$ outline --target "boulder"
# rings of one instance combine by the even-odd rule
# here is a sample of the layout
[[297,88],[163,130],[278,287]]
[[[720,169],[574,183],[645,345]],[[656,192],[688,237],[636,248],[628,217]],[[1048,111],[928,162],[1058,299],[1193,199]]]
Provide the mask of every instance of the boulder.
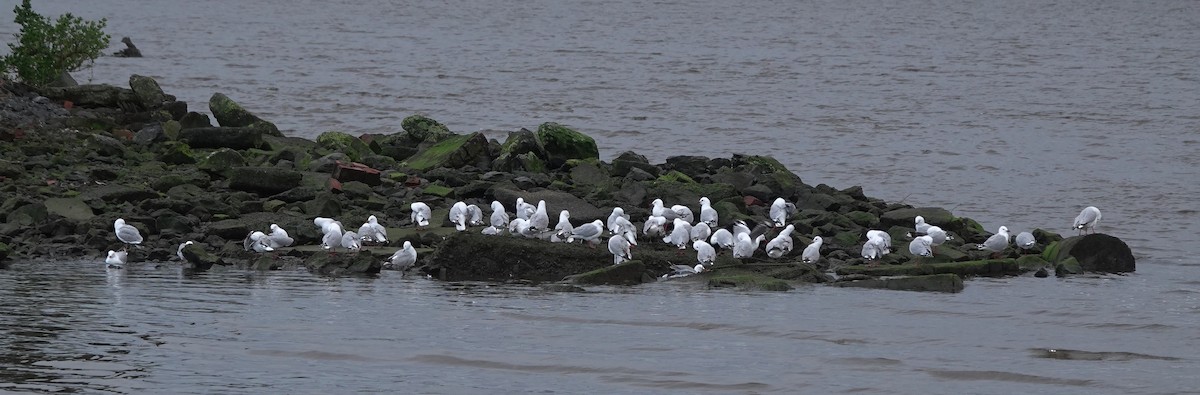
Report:
[[276,194],[299,186],[303,178],[302,174],[296,171],[271,167],[236,167],[231,169],[229,177],[231,189],[267,194]]
[[446,126],[435,120],[421,115],[412,115],[402,120],[401,126],[411,141],[416,142],[426,142],[424,141],[436,142],[453,135]]
[[501,280],[520,279],[536,281],[558,281],[570,275],[612,266],[612,256],[605,251],[586,247],[581,244],[550,243],[539,240],[521,238],[483,235],[476,232],[459,232],[450,236],[430,255],[428,264],[421,270],[440,279],[450,281],[475,280]]
[[868,279],[852,281],[836,282],[833,286],[844,287],[872,288],[881,289],[913,291],[954,293],[961,292],[964,287],[962,278],[953,274],[937,274],[933,275],[912,276],[876,279]]
[[161,146],[160,151],[157,156],[158,160],[168,164],[177,165],[183,165],[196,163],[195,155],[188,145],[184,143],[176,141],[168,141]]
[[202,244],[194,243],[184,247],[182,251],[183,258],[193,271],[198,272],[208,271],[213,265],[228,265],[221,258],[205,250]]
[[228,148],[241,150],[259,147],[262,143],[263,130],[257,128],[243,127],[203,127],[199,128],[187,128],[180,130],[179,139],[194,148]]
[[584,273],[568,276],[563,280],[574,284],[597,285],[635,285],[647,282],[654,282],[654,278],[646,274],[646,267],[641,261],[633,260],[616,265],[612,265]]
[[570,178],[573,183],[578,186],[592,186],[601,184],[610,180],[607,173],[593,162],[585,161],[580,161],[571,168],[570,173]]
[[128,81],[131,89],[143,108],[150,109],[156,109],[162,107],[165,102],[174,100],[174,98],[164,93],[157,81],[150,77],[133,74]]
[[160,142],[167,140],[166,136],[160,123],[154,123],[141,128],[134,134],[133,141],[138,144],[143,145]]
[[84,222],[89,220],[95,216],[91,208],[80,198],[48,198],[44,203],[47,213],[57,215],[78,222]]
[[508,172],[518,170],[533,171],[539,171],[531,168],[527,164],[537,168],[535,164],[547,158],[547,152],[533,132],[526,129],[510,132],[502,146],[498,156],[492,163],[492,170]]
[[362,250],[357,252],[347,252],[333,253],[322,251],[314,253],[304,260],[304,265],[313,273],[331,276],[354,275],[372,275],[380,273],[382,269],[382,264],[386,257],[376,256],[369,250]]
[[950,273],[963,277],[970,276],[976,276],[995,277],[1020,274],[1022,270],[1014,259],[996,259],[994,260],[984,260],[960,262],[930,263],[877,266],[845,266],[837,268],[835,272],[839,275],[862,274],[870,276],[913,276]]
[[133,187],[117,184],[109,184],[86,190],[81,196],[85,200],[102,200],[110,203],[139,202],[143,200],[155,198],[159,196],[158,192],[141,187]]
[[625,151],[617,156],[612,162],[612,175],[620,177],[625,177],[630,173],[632,169],[639,169],[651,175],[655,178],[659,175],[660,170],[657,166],[651,165],[645,156],[629,151]]
[[740,269],[723,269],[708,275],[707,283],[710,288],[727,288],[734,287],[743,290],[768,291],[787,291],[793,288],[787,281],[759,273]]
[[230,219],[209,223],[207,229],[207,234],[217,236],[227,240],[243,240],[249,233],[251,228],[246,221],[238,219]]
[[556,123],[548,122],[539,126],[537,136],[547,154],[547,163],[550,168],[558,168],[571,159],[590,159],[599,160],[598,148],[595,140],[591,137],[567,127]]
[[233,168],[246,166],[246,161],[242,155],[237,151],[227,148],[223,148],[212,152],[199,161],[197,168],[201,169],[213,174],[218,174],[225,177],[229,177],[230,173]]
[[43,89],[41,93],[49,98],[60,101],[71,101],[76,107],[91,108],[120,108],[122,104],[132,104],[136,106],[139,101],[133,90],[104,84],[89,84],[66,87],[51,87]]
[[345,133],[336,131],[328,131],[319,135],[316,141],[321,147],[331,151],[343,153],[352,161],[362,161],[366,156],[375,154],[367,144],[360,139]]
[[180,125],[180,129],[203,128],[208,128],[213,127],[209,116],[196,112],[188,112],[178,121]]
[[222,93],[214,93],[209,102],[209,109],[220,126],[225,127],[243,127],[258,130],[260,134],[265,134],[275,136],[282,136],[282,134],[275,125],[256,116]]
[[474,165],[478,167],[486,167],[490,161],[488,157],[488,141],[482,133],[477,132],[467,135],[457,135],[447,138],[407,159],[403,166],[420,171],[428,170],[437,167],[446,167],[457,168],[469,165]]
[[7,257],[11,254],[12,250],[8,245],[2,242],[0,242],[0,262],[4,261]]
[[6,220],[8,224],[20,225],[26,227],[42,223],[47,220],[48,214],[46,206],[40,202],[35,202],[18,207],[17,209],[7,213]]
[[707,166],[710,159],[703,156],[675,156],[667,158],[663,168],[672,171],[676,171],[693,178],[708,172]]
[[1078,262],[1079,267],[1086,271],[1112,273],[1120,273],[1136,271],[1135,259],[1128,245],[1120,239],[1106,234],[1087,234],[1089,235],[1069,237],[1046,248],[1043,254],[1043,258],[1056,265],[1072,258]]

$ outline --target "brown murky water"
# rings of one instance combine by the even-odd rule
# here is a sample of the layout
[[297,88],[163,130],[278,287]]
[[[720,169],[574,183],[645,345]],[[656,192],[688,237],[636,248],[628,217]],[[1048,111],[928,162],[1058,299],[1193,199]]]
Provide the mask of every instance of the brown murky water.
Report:
[[[132,72],[157,77],[166,90],[204,112],[209,95],[222,91],[293,135],[312,137],[326,130],[393,132],[404,116],[423,112],[462,132],[483,131],[494,137],[549,121],[564,123],[596,136],[604,160],[631,149],[658,161],[677,154],[724,156],[736,152],[774,155],[811,184],[863,185],[868,195],[919,205],[944,206],[993,228],[1004,225],[1017,232],[1038,226],[1066,233],[1073,215],[1089,204],[1104,210],[1100,230],[1128,240],[1138,259],[1137,275],[1062,280],[1025,278],[971,281],[963,294],[947,295],[808,288],[777,295],[702,291],[684,283],[605,289],[586,295],[548,294],[520,287],[444,284],[417,279],[318,279],[302,273],[216,273],[193,278],[148,264],[117,275],[103,272],[94,261],[21,264],[0,273],[1,344],[0,390],[50,391],[77,388],[113,392],[313,392],[385,390],[415,392],[579,392],[1176,393],[1200,390],[1194,353],[1200,346],[1200,264],[1192,254],[1200,220],[1193,196],[1200,195],[1200,45],[1200,6],[1187,2],[804,2],[536,1],[511,4],[480,2],[216,1],[201,2],[61,1],[36,5],[40,11],[109,18],[109,33],[133,37],[146,59],[103,58],[76,78],[83,82],[124,83]],[[7,17],[0,26],[4,38],[16,30]]]

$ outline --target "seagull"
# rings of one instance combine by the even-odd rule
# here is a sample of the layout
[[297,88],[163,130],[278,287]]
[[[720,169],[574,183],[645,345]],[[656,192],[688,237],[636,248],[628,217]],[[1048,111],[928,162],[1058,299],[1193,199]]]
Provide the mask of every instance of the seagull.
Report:
[[661,216],[650,216],[643,225],[643,234],[651,238],[666,236],[665,226],[667,219]]
[[477,205],[471,204],[467,206],[467,220],[468,226],[480,226],[484,224],[482,217],[483,215],[482,211]]
[[656,198],[652,203],[652,216],[660,216],[665,218],[668,220],[672,220],[678,216],[676,212],[672,210],[668,210],[665,208],[662,200]]
[[493,201],[491,204],[492,213],[490,217],[490,225],[498,229],[506,227],[510,222],[509,217],[502,204],[498,201]]
[[788,224],[780,233],[767,244],[766,248],[768,256],[772,258],[779,258],[791,252],[793,248],[793,240],[791,235],[794,230],[794,225]]
[[684,277],[700,273],[705,271],[705,267],[702,263],[695,266],[679,265],[673,265],[669,267],[673,270],[673,273],[664,274],[661,278],[666,279],[670,279]]
[[985,250],[993,252],[994,256],[998,256],[1009,244],[1009,237],[1008,228],[1005,226],[1000,226],[998,232],[990,237],[983,243],[978,245],[978,250]]
[[877,238],[875,239],[870,239],[864,243],[862,248],[861,255],[865,260],[872,261],[877,260],[883,256],[883,254],[878,243],[876,242]]
[[928,229],[931,225],[926,223],[924,218],[921,216],[916,216],[914,220],[915,224],[915,232],[922,234],[927,234]]
[[802,253],[802,262],[807,263],[816,263],[820,258],[820,249],[823,243],[823,239],[819,236],[815,236],[812,241],[812,243],[807,246]]
[[1099,209],[1093,206],[1088,206],[1082,210],[1073,223],[1073,229],[1079,230],[1081,234],[1087,234],[1089,231],[1094,232],[1094,228],[1101,219],[1101,213]]
[[179,245],[177,251],[177,255],[181,261],[186,261],[186,258],[184,256],[183,251],[186,246],[191,245],[195,243],[194,241],[189,240]]
[[361,245],[359,236],[354,232],[350,231],[343,234],[341,240],[341,246],[346,249],[352,251],[357,251],[361,249]]
[[700,221],[704,223],[708,224],[709,228],[714,228],[718,227],[718,214],[716,210],[712,208],[710,201],[707,197],[701,197],[699,201],[701,205],[700,214]]
[[402,248],[398,250],[390,256],[388,262],[384,262],[384,268],[388,269],[401,271],[401,276],[403,276],[405,270],[414,265],[417,258],[417,254],[410,241],[405,241]]
[[932,237],[927,235],[914,238],[909,245],[909,252],[916,257],[930,257],[933,255],[932,248]]
[[716,256],[716,251],[713,246],[702,240],[694,240],[692,246],[697,252],[697,259],[700,265],[711,265],[714,263]]
[[137,228],[127,224],[122,218],[117,218],[114,222],[114,229],[118,240],[128,245],[137,245],[143,242],[143,238]]
[[451,223],[455,225],[456,230],[461,232],[466,230],[467,212],[467,207],[464,202],[458,201],[450,208],[448,216]]
[[386,229],[383,225],[379,224],[377,217],[374,215],[370,215],[366,223],[365,223],[360,227],[358,232],[361,236],[363,242],[372,242],[385,244],[388,242],[386,234]]
[[275,250],[269,246],[266,234],[260,231],[251,231],[243,241],[244,249],[247,251],[252,251],[261,253],[264,252],[269,252]]
[[732,249],[735,243],[733,235],[729,230],[722,228],[715,231],[710,238],[710,244],[716,248],[727,249]]
[[770,208],[769,214],[775,228],[784,226],[787,221],[788,216],[796,210],[795,205],[787,202],[782,198],[776,198],[773,202]]
[[738,220],[734,223],[732,232],[735,237],[739,234],[744,233],[748,235],[752,232],[743,220]]
[[613,232],[620,234],[628,240],[632,246],[637,246],[637,235],[636,228],[625,216],[618,216],[614,223],[617,230]]
[[664,243],[670,244],[675,246],[681,250],[686,249],[687,244],[690,240],[691,236],[691,226],[683,218],[675,218],[673,224],[673,228],[670,234],[663,238]]
[[415,202],[410,205],[411,211],[410,219],[412,223],[420,229],[422,229],[428,225],[431,218],[431,209],[426,203],[420,202]]
[[628,260],[632,259],[629,241],[623,236],[618,234],[611,236],[608,242],[608,246],[610,253],[612,253],[614,257],[614,266]]
[[574,228],[569,219],[570,215],[568,210],[562,210],[560,213],[559,220],[555,228],[556,232],[551,238],[551,242],[565,242],[570,243],[574,241],[574,240],[571,234]]
[[683,219],[690,224],[695,221],[695,217],[692,211],[689,207],[682,205],[673,205],[670,211],[674,212],[677,217]]
[[885,255],[890,253],[892,239],[890,234],[881,230],[867,230],[867,236],[868,242],[874,241],[881,255]]
[[510,235],[517,236],[521,236],[527,238],[532,238],[529,232],[529,223],[527,219],[517,218],[511,221],[508,227]]
[[943,229],[937,226],[931,226],[926,230],[925,234],[932,238],[932,245],[935,247],[942,244],[948,240],[953,240],[953,237],[948,235]]
[[515,205],[517,217],[521,219],[528,220],[531,215],[536,211],[536,207],[533,205],[525,202],[523,198],[518,197]]
[[590,223],[584,224],[574,228],[571,234],[572,237],[583,240],[593,247],[596,245],[604,230],[604,222],[598,219]]
[[320,217],[316,217],[313,221],[316,226],[321,229],[322,233],[327,233],[333,230],[337,230],[340,234],[343,230],[340,222],[335,220],[331,218]]
[[712,232],[708,224],[708,223],[701,221],[692,227],[690,234],[693,241],[701,240],[707,240],[711,236]]
[[343,235],[341,231],[337,229],[330,229],[330,231],[324,232],[322,239],[322,247],[324,250],[328,250],[332,251],[341,246],[342,242]]
[[531,232],[542,232],[550,229],[548,213],[547,212],[545,200],[539,200],[534,213],[529,218],[529,227]]
[[274,248],[278,248],[287,247],[293,244],[294,240],[289,235],[286,231],[276,224],[271,224],[270,228],[271,232],[267,236],[268,245]]
[[501,229],[494,226],[488,226],[481,231],[482,234],[487,235],[497,235],[501,233]]
[[754,252],[758,247],[758,246],[765,237],[764,235],[760,235],[752,240],[749,232],[745,233],[739,233],[736,235],[737,239],[733,249],[733,257],[738,258],[747,258],[752,257]]
[[1021,232],[1016,236],[1015,241],[1016,245],[1022,250],[1027,250],[1033,248],[1036,244],[1036,240],[1033,234],[1029,232]]
[[611,213],[606,222],[607,228],[610,232],[617,233],[621,230],[618,228],[617,219],[622,218],[628,221],[629,217],[623,210],[621,207],[614,207]]
[[109,250],[105,261],[107,269],[123,269],[123,267],[127,262],[127,251],[117,251]]

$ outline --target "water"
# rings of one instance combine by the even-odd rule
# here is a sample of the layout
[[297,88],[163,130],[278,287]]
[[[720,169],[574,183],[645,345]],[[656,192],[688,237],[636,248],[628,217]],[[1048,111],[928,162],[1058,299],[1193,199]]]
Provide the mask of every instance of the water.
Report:
[[[1190,251],[1200,220],[1193,196],[1200,195],[1200,134],[1200,7],[1188,2],[883,2],[756,2],[748,6],[724,2],[534,1],[509,4],[475,1],[402,4],[374,1],[141,2],[73,0],[35,4],[45,14],[67,11],[89,18],[107,17],[113,36],[131,36],[147,59],[102,58],[78,80],[124,85],[132,72],[156,77],[166,90],[202,112],[211,93],[223,92],[293,135],[312,137],[324,131],[394,132],[405,115],[424,113],[462,132],[482,131],[493,137],[548,121],[563,122],[596,137],[605,160],[632,149],[657,161],[679,154],[726,156],[734,152],[774,155],[810,184],[863,185],[868,195],[923,206],[944,206],[994,229],[1004,224],[1016,232],[1039,226],[1064,233],[1082,206],[1096,205],[1105,213],[1099,230],[1129,241],[1140,264],[1136,275],[1062,280],[1023,278],[969,281],[965,293],[949,295],[810,288],[775,295],[716,292],[669,284],[599,290],[595,295],[550,294],[519,287],[446,284],[415,279],[318,279],[302,273],[216,273],[192,278],[168,269],[133,268],[123,276],[107,277],[90,262],[19,264],[0,275],[5,326],[4,380],[17,389],[87,388],[115,392],[310,392],[410,388],[417,392],[686,392],[1177,393],[1197,390],[1198,263]],[[1040,357],[1035,348],[1138,353],[1148,357],[1080,361]],[[5,19],[0,37],[17,30]]]

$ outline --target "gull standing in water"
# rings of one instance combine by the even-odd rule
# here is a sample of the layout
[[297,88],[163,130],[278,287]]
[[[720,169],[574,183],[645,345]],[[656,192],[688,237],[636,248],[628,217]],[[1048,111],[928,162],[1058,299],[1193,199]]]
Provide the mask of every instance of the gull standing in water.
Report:
[[1073,229],[1079,230],[1080,234],[1086,234],[1090,232],[1095,232],[1095,227],[1102,217],[1099,209],[1093,206],[1088,206],[1082,210],[1073,223]]
[[417,254],[410,241],[405,241],[402,248],[393,253],[385,264],[384,268],[393,270],[397,270],[401,272],[401,276],[403,277],[404,271],[414,265],[417,259]]
[[127,262],[127,251],[117,251],[109,250],[105,261],[107,269],[123,269],[123,267]]
[[410,215],[411,221],[418,229],[422,229],[428,226],[431,218],[431,209],[425,202],[415,202],[410,205],[411,213]]
[[137,245],[143,242],[143,238],[137,228],[126,224],[125,220],[121,218],[117,218],[114,222],[114,229],[118,240],[128,245]]
[[614,266],[628,260],[632,259],[629,242],[623,235],[617,234],[610,237],[608,244],[609,251],[614,255]]
[[802,253],[802,262],[807,263],[816,263],[820,258],[820,249],[823,244],[823,239],[819,236],[815,236],[810,244],[806,247]]

